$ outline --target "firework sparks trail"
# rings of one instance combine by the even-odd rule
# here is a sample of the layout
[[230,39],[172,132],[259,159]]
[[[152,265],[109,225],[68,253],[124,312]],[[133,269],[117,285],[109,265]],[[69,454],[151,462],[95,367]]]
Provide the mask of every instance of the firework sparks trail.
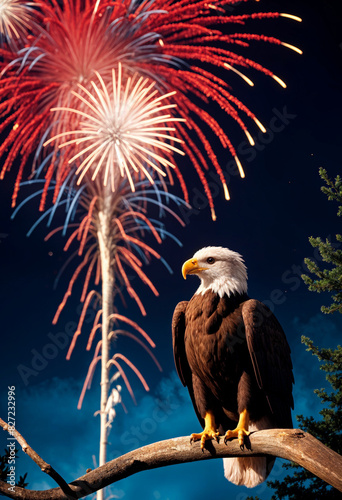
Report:
[[[127,289],[129,295],[135,299],[143,315],[146,311],[128,276],[126,267],[138,275],[141,281],[149,287],[154,294],[158,295],[157,290],[142,269],[144,263],[148,263],[152,257],[157,258],[169,269],[168,265],[160,255],[148,244],[143,241],[144,237],[148,234],[152,235],[155,241],[159,244],[169,235],[179,245],[179,240],[165,230],[164,223],[160,220],[166,212],[173,216],[184,227],[184,222],[166,203],[173,202],[178,206],[185,203],[181,199],[170,193],[160,190],[161,186],[156,182],[152,190],[146,188],[150,185],[148,181],[138,183],[136,192],[131,192],[129,184],[125,178],[119,181],[119,186],[111,198],[112,208],[111,231],[113,239],[112,247],[115,253],[113,260],[117,282],[118,294],[121,289]],[[81,294],[81,302],[85,304],[80,317],[77,333],[81,331],[85,312],[90,302],[97,296],[95,291],[88,291],[91,277],[94,276],[94,286],[100,283],[101,267],[97,242],[97,236],[101,198],[96,195],[91,196],[84,191],[78,196],[80,191],[76,189],[66,180],[60,193],[60,199],[39,218],[29,231],[28,236],[44,219],[48,221],[49,228],[58,207],[65,206],[65,224],[50,231],[46,237],[46,241],[58,233],[66,234],[67,230],[72,230],[64,246],[64,251],[69,251],[73,243],[74,251],[71,257],[82,257],[71,278],[66,292],[53,320],[55,325],[68,299],[71,295],[75,283],[81,273],[86,274]],[[156,204],[160,211],[159,220],[153,220],[146,216],[147,204]],[[35,196],[40,196],[42,189],[38,190],[19,204],[12,216],[13,217]],[[30,181],[26,184],[36,183],[41,187],[42,181]],[[70,258],[61,270],[60,275],[71,261]],[[98,187],[101,192],[102,187],[101,182],[96,182]],[[94,323],[94,329],[97,325],[99,318]],[[70,175],[75,179],[72,171]],[[71,355],[72,348],[67,356]]]
[[[113,257],[118,290],[127,289],[129,295],[135,299],[143,315],[147,314],[141,300],[133,288],[125,268],[129,268],[157,295],[157,291],[142,269],[143,263],[148,263],[151,257],[155,257],[163,263],[167,269],[171,271],[164,259],[149,245],[142,240],[147,234],[151,234],[159,245],[166,237],[170,237],[180,246],[179,240],[166,230],[161,219],[168,213],[184,227],[184,222],[169,205],[170,201],[177,206],[186,205],[184,201],[171,193],[164,191],[160,181],[154,183],[153,188],[148,189],[150,184],[148,180],[142,181],[137,184],[137,190],[132,192],[126,178],[119,180],[119,187],[113,195],[111,200],[112,206],[112,220],[113,248],[115,252],[115,260]],[[91,277],[94,276],[94,286],[99,285],[101,270],[97,241],[98,219],[99,206],[101,202],[100,195],[76,188],[75,183],[76,178],[73,169],[68,176],[73,179],[71,183],[67,177],[61,188],[57,202],[44,212],[33,225],[26,235],[30,236],[36,227],[46,219],[49,228],[58,209],[65,208],[65,223],[61,226],[51,230],[45,238],[46,241],[58,233],[64,236],[71,231],[64,246],[64,251],[69,251],[74,244],[74,251],[61,270],[55,282],[56,287],[62,273],[75,257],[83,258],[73,273],[63,299],[56,312],[53,322],[55,325],[68,299],[71,295],[75,283],[82,272],[85,276],[80,302],[84,303],[94,297],[95,291],[88,292]],[[28,203],[35,197],[42,195],[44,181],[39,179],[22,183],[22,185],[36,186],[36,191],[21,202],[12,214],[12,219]],[[147,218],[147,204],[158,206],[159,212],[158,219]],[[90,184],[92,188],[97,187],[99,194],[103,188],[101,183],[97,178],[97,182]],[[77,331],[81,330],[84,317],[82,313]],[[94,329],[98,325],[99,317],[95,316]],[[54,191],[54,186],[50,185],[50,191]]]
[[[282,86],[286,86],[282,79],[258,63],[243,56],[235,51],[256,41],[280,45],[297,52],[302,52],[289,43],[259,34],[234,32],[234,25],[242,26],[248,21],[286,17],[300,22],[298,17],[280,13],[259,13],[240,15],[228,15],[224,8],[241,2],[237,0],[214,0],[208,4],[206,0],[152,0],[141,3],[135,0],[93,2],[89,0],[82,2],[63,1],[61,7],[57,0],[35,0],[34,4],[44,20],[37,29],[33,25],[30,40],[15,54],[4,49],[0,69],[2,76],[0,114],[2,121],[0,133],[12,124],[12,128],[0,148],[0,157],[7,153],[2,169],[1,178],[10,169],[16,157],[21,156],[13,198],[14,205],[28,156],[35,151],[34,166],[39,163],[43,143],[49,139],[70,130],[70,123],[65,120],[65,108],[79,109],[81,102],[74,94],[80,94],[79,84],[89,92],[95,91],[91,84],[98,73],[107,86],[112,77],[112,69],[118,70],[119,63],[133,74],[138,73],[154,82],[160,94],[177,93],[164,100],[166,105],[177,104],[177,116],[187,121],[174,123],[177,139],[184,141],[183,149],[193,165],[203,185],[212,213],[215,219],[213,200],[205,173],[211,163],[220,177],[226,199],[230,199],[228,188],[209,135],[217,135],[222,147],[229,150],[243,177],[244,172],[233,145],[226,132],[212,114],[213,105],[221,109],[235,121],[245,134],[250,143],[255,143],[247,121],[252,122],[263,131],[265,130],[259,119],[233,94],[226,80],[234,73],[250,85],[254,85],[249,75],[257,70],[272,78]],[[52,179],[56,178],[54,200],[70,170],[72,144],[62,152],[57,139],[46,161],[45,188],[42,194],[41,209],[43,210],[47,191]],[[175,172],[187,202],[188,192],[180,168],[176,164]],[[52,114],[51,108],[64,108]],[[227,78],[222,76],[222,70],[227,70]]]
[[[142,314],[146,314],[142,301],[132,285],[132,277],[127,274],[133,271],[148,288],[157,296],[158,292],[142,268],[153,256],[168,265],[151,246],[143,241],[144,236],[151,235],[158,244],[162,243],[166,236],[170,236],[179,244],[178,240],[165,230],[162,221],[148,218],[146,207],[148,203],[156,204],[160,211],[161,218],[167,212],[174,216],[177,221],[184,225],[179,217],[166,203],[173,202],[177,205],[183,205],[184,201],[163,190],[160,181],[155,182],[152,189],[147,179],[138,183],[136,192],[132,192],[126,178],[120,178],[117,190],[112,195],[113,219],[111,223],[113,238],[111,247],[113,251],[112,267],[115,278],[113,295],[122,295],[122,290],[126,289],[128,293],[136,302]],[[81,334],[87,311],[91,307],[97,310],[85,349],[90,350],[97,334],[101,332],[103,319],[102,298],[96,289],[100,283],[101,269],[101,260],[97,240],[99,203],[101,203],[100,195],[90,194],[76,187],[76,175],[71,171],[69,175],[72,180],[66,179],[61,188],[58,201],[37,220],[29,231],[28,236],[45,219],[49,228],[58,209],[65,208],[65,224],[50,231],[45,240],[49,239],[59,233],[66,235],[67,231],[71,232],[66,241],[64,250],[68,251],[73,244],[74,251],[61,270],[61,275],[73,258],[81,257],[81,261],[72,274],[67,290],[53,320],[55,324],[64,308],[78,278],[84,277],[80,301],[83,305],[78,324],[67,353],[67,360],[71,357],[77,341]],[[134,340],[146,351],[161,372],[161,366],[146,342],[154,349],[155,344],[146,332],[135,322],[123,315],[114,311],[108,320],[116,324],[120,323],[132,328],[138,336],[125,329],[117,328],[109,332],[108,342],[113,342],[120,336],[125,336]],[[116,366],[134,402],[135,400],[133,390],[120,363],[121,358],[137,375],[145,387],[146,382],[137,367],[130,362],[123,354],[116,353],[112,359],[110,366]],[[101,358],[101,340],[96,345],[77,407],[81,408],[86,391],[90,386],[97,365]],[[35,197],[41,196],[43,180],[37,179],[23,184],[37,187],[36,191],[21,202],[13,213],[12,218]],[[98,193],[102,193],[102,183],[97,179],[89,186],[98,188]],[[50,192],[55,188],[51,184]]]

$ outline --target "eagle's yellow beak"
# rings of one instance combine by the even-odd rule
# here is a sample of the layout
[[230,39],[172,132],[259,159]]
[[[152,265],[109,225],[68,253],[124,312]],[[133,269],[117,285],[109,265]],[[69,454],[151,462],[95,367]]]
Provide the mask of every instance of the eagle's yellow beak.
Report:
[[183,264],[182,269],[182,273],[184,280],[188,274],[196,274],[202,271],[208,269],[205,267],[199,267],[197,259],[193,258],[188,260]]

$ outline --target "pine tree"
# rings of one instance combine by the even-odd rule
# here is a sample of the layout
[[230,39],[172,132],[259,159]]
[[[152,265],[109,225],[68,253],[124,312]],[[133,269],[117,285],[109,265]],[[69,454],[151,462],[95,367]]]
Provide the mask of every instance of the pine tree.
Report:
[[[323,292],[332,292],[332,303],[328,306],[322,306],[321,310],[325,313],[331,313],[337,311],[342,312],[342,250],[340,249],[342,241],[342,234],[337,234],[335,243],[327,239],[324,241],[319,237],[310,237],[309,240],[312,246],[318,250],[323,261],[329,264],[329,267],[321,268],[315,261],[306,257],[305,262],[310,273],[316,275],[316,279],[306,275],[302,275],[303,280],[307,284],[310,291]],[[329,178],[325,169],[320,168],[319,172],[320,176],[326,185],[321,188],[322,192],[326,194],[329,200],[338,202],[339,204],[337,215],[342,217],[342,178],[338,175],[333,181]]]
[[[307,350],[317,357],[321,364],[320,369],[326,372],[326,379],[331,388],[329,393],[326,389],[316,389],[315,392],[324,406],[320,413],[322,419],[316,420],[312,417],[297,416],[298,427],[314,436],[342,456],[342,347],[338,345],[337,349],[325,348],[320,348],[314,345],[312,340],[303,336],[301,341],[307,346]],[[342,314],[342,252],[339,248],[342,241],[342,235],[337,234],[335,244],[328,239],[324,241],[319,237],[310,237],[309,241],[314,248],[318,248],[322,261],[330,265],[325,268],[320,268],[316,261],[306,258],[305,262],[310,273],[316,275],[317,280],[305,275],[301,276],[310,290],[317,292],[331,292],[332,303],[328,306],[322,306],[321,311],[328,314],[338,311]],[[284,468],[292,472],[281,481],[268,481],[267,485],[276,491],[271,500],[333,500],[342,499],[342,493],[333,488],[322,480],[293,462],[283,464]],[[328,176],[326,171],[322,167],[319,171],[320,176],[326,185],[321,188],[322,192],[326,194],[329,200],[337,201],[339,205],[337,215],[342,217],[342,179],[338,175],[333,182]],[[245,500],[261,500],[257,497],[249,497]]]

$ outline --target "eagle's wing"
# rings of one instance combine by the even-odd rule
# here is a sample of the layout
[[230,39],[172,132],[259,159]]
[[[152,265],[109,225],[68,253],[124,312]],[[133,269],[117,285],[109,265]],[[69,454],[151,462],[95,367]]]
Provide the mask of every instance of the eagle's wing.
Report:
[[191,372],[186,356],[184,339],[185,331],[185,312],[188,302],[189,301],[183,301],[178,303],[174,311],[172,322],[172,336],[174,359],[178,375],[181,381],[184,386],[188,386],[191,381]]
[[197,406],[196,398],[194,392],[192,374],[186,355],[184,338],[185,332],[185,312],[188,302],[189,301],[183,301],[178,303],[175,309],[172,320],[172,335],[174,359],[178,375],[183,385],[187,387],[193,404],[193,406],[199,421],[204,429],[204,420],[201,416]]
[[242,310],[242,314],[245,327],[247,343],[258,385],[264,391],[274,418],[275,425],[285,428],[292,427],[291,412],[291,408],[293,408],[292,385],[294,381],[292,370],[292,364],[290,354],[290,348],[287,342],[283,329],[274,315],[265,305],[256,300],[248,300],[243,305]]

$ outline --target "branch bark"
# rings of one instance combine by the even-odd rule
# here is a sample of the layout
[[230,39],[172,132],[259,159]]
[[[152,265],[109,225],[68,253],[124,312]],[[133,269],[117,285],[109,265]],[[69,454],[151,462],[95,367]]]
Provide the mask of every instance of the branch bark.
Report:
[[[309,434],[297,429],[269,429],[252,433],[245,448],[241,450],[236,439],[225,445],[223,437],[219,437],[219,442],[208,442],[205,451],[201,451],[199,441],[191,445],[188,437],[180,437],[151,444],[130,452],[103,465],[70,483],[69,486],[77,498],[81,498],[102,488],[120,480],[142,471],[177,464],[219,458],[268,454],[296,462],[337,489],[342,491],[342,457]],[[68,500],[68,496],[59,487],[45,491],[28,490],[16,487],[15,493],[8,491],[8,484],[0,481],[0,492],[10,498],[28,500]]]

